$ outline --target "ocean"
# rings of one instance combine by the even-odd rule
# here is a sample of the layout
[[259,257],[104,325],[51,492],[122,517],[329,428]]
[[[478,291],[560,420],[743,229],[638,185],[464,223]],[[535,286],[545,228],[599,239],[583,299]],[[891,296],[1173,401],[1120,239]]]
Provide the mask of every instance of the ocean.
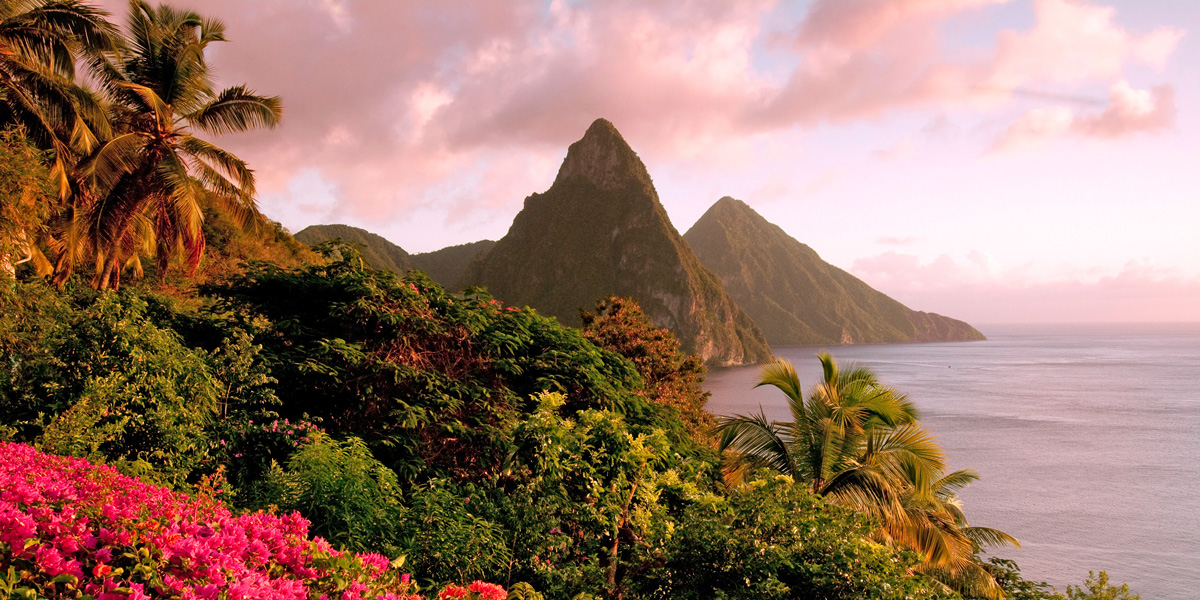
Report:
[[[885,383],[911,395],[921,412],[921,419],[945,448],[951,469],[974,468],[982,478],[960,494],[970,524],[998,528],[1020,539],[1022,548],[997,550],[994,554],[1017,561],[1026,579],[1049,582],[1062,592],[1067,584],[1080,585],[1091,571],[1107,571],[1113,583],[1126,583],[1145,600],[1194,600],[1200,592],[1200,324],[1109,324],[1101,325],[999,325],[978,327],[990,339],[978,342],[827,347],[840,364],[855,363],[872,368]],[[711,369],[705,386],[712,394],[707,408],[718,415],[746,414],[763,409],[769,418],[788,419],[782,394],[773,388],[753,389],[760,367]],[[804,389],[821,378],[816,347],[777,347],[775,356],[794,362]]]

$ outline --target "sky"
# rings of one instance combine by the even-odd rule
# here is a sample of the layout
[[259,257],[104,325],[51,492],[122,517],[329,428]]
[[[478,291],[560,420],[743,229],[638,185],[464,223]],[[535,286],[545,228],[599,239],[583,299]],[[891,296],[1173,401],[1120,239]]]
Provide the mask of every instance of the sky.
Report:
[[[1200,321],[1200,2],[1185,0],[1070,1],[1064,0],[819,0],[808,2],[437,1],[301,0],[172,0],[225,22],[227,42],[210,46],[209,60],[221,86],[241,84],[284,100],[284,119],[278,128],[215,139],[255,168],[262,212],[294,232],[314,223],[345,223],[375,232],[413,253],[503,236],[528,195],[548,189],[571,143],[598,117],[610,119],[645,163],[673,224],[682,234],[721,196],[738,197],[821,256],[910,307],[979,323]],[[103,0],[100,4],[123,19],[125,3]]]

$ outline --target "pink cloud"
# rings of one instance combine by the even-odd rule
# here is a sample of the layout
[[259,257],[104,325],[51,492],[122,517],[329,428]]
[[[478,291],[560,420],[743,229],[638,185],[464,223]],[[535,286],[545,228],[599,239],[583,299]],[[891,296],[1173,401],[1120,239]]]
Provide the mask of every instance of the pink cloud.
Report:
[[794,36],[803,58],[780,91],[747,117],[749,126],[770,128],[788,125],[875,118],[888,112],[925,106],[961,107],[993,105],[1001,97],[1034,83],[1075,84],[1114,80],[1133,60],[1161,69],[1184,33],[1177,28],[1159,28],[1144,35],[1135,35],[1114,23],[1115,9],[1061,0],[1040,0],[1034,3],[1036,22],[1032,30],[1021,32],[1009,30],[998,32],[993,50],[969,52],[943,45],[941,28],[956,15],[980,9],[989,2],[937,2],[817,0]]
[[915,256],[890,251],[877,256],[856,261],[850,271],[874,287],[914,309],[935,312],[976,323],[1019,322],[1097,322],[1127,321],[1164,322],[1200,321],[1200,277],[1184,277],[1172,271],[1158,268],[1146,261],[1131,261],[1115,273],[1098,276],[1090,269],[1082,270],[1079,278],[1033,279],[1022,269],[996,274],[982,255],[970,256],[965,264],[943,255],[926,264]]
[[1070,107],[1057,106],[1035,109],[1027,113],[1011,125],[1003,136],[993,144],[992,151],[999,151],[1020,149],[1038,146],[1050,139],[1062,137],[1071,131],[1075,118],[1074,112]]
[[1135,90],[1125,82],[1121,81],[1114,85],[1110,92],[1110,103],[1107,109],[1099,114],[1082,116],[1075,121],[1073,128],[1079,135],[1113,138],[1139,132],[1150,132],[1170,128],[1174,123],[1176,109],[1174,101],[1174,89],[1168,85],[1159,86],[1149,90]]
[[[565,148],[597,117],[612,119],[652,167],[657,157],[701,166],[747,162],[746,138],[821,123],[869,119],[911,109],[970,110],[1010,99],[1005,93],[1027,83],[1110,84],[1132,62],[1160,68],[1174,53],[1181,31],[1164,27],[1139,36],[1118,26],[1113,9],[1049,0],[1035,4],[1037,23],[1026,32],[1006,32],[968,52],[946,46],[943,29],[957,17],[985,11],[990,0],[956,2],[817,0],[794,26],[777,26],[788,11],[768,2],[596,2],[506,3],[483,0],[425,2],[206,0],[199,10],[226,20],[229,43],[216,45],[211,61],[223,85],[245,83],[261,93],[283,97],[285,117],[279,129],[222,138],[220,143],[249,161],[259,174],[259,189],[285,207],[288,199],[311,206],[317,193],[326,195],[329,214],[378,227],[404,221],[417,209],[444,200],[449,216],[514,209],[526,195],[549,186],[545,168],[527,165],[560,161]],[[1069,135],[1111,137],[1163,127],[1173,110],[1168,86],[1148,92],[1130,89],[1114,95],[1106,111],[1093,115],[1072,115]],[[1047,114],[1023,122],[1020,133],[1030,141],[1061,135]],[[101,0],[115,14],[126,10],[122,0]],[[810,192],[834,179],[823,175],[807,187]],[[790,43],[767,47],[782,30]],[[306,172],[318,172],[320,184],[293,191],[313,180]],[[907,151],[901,144],[882,153],[896,156]]]
[[804,20],[799,26],[796,41],[801,48],[817,47],[841,53],[867,50],[877,45],[888,37],[895,30],[919,21],[927,21],[955,13],[975,5],[1002,2],[1007,0],[970,0],[955,2],[913,2],[905,0],[819,0],[813,4]]
[[1029,82],[1046,81],[1065,83],[1117,78],[1131,58],[1160,69],[1173,51],[1184,32],[1179,29],[1162,27],[1142,36],[1135,36],[1114,23],[1116,8],[1090,5],[1064,0],[1039,0],[1034,3],[1037,24],[1028,32],[1002,31],[997,38],[997,52],[985,85],[1006,88],[1018,87]]
[[509,146],[514,143],[555,145],[574,140],[599,115],[614,121],[628,137],[631,133],[642,141],[644,150],[689,154],[713,143],[732,129],[728,115],[735,114],[768,85],[754,71],[751,52],[767,7],[764,3],[663,3],[556,3],[552,16],[561,27],[546,34],[532,35],[527,45],[513,50],[461,82],[453,102],[435,119],[450,144],[456,147]]
[[992,150],[1010,150],[1039,145],[1049,140],[1069,136],[1081,137],[1118,138],[1138,133],[1159,131],[1174,126],[1176,111],[1173,87],[1165,85],[1149,90],[1136,90],[1123,80],[1111,87],[1109,105],[1101,112],[1078,114],[1075,109],[1063,106],[1036,109],[1027,113],[1010,126],[1002,137],[994,143]]

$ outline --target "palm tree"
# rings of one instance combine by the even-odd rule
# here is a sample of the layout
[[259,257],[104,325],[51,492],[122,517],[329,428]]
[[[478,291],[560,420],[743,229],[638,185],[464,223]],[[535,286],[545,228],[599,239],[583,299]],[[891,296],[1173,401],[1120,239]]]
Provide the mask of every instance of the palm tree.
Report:
[[975,595],[1003,599],[1003,591],[995,580],[977,559],[977,553],[985,547],[1007,546],[1020,547],[1018,540],[1005,532],[996,529],[969,525],[956,492],[979,478],[975,470],[965,469],[942,476],[931,484],[928,490],[920,490],[916,485],[910,485],[902,501],[907,518],[899,526],[885,527],[881,533],[883,538],[921,553],[924,563],[920,570],[948,588],[963,593],[971,592]]
[[107,13],[76,0],[4,0],[0,5],[0,125],[20,124],[40,146],[64,154],[70,142],[85,143],[96,138],[93,128],[104,126],[105,120],[95,99],[74,83],[76,59],[115,49],[117,30],[106,19]]
[[766,367],[759,385],[771,385],[785,393],[792,418],[791,422],[770,422],[764,414],[721,418],[717,429],[723,450],[732,450],[726,465],[727,480],[734,484],[750,470],[767,467],[810,483],[814,493],[854,502],[883,501],[894,504],[900,498],[899,483],[907,472],[922,482],[931,481],[934,475],[944,469],[944,456],[930,435],[916,424],[916,409],[906,396],[880,383],[869,369],[858,367],[842,370],[828,353],[819,354],[824,378],[805,399],[793,366],[783,359]]
[[1017,544],[1015,539],[995,529],[969,527],[954,493],[978,477],[972,470],[957,471],[947,475],[944,454],[932,436],[917,421],[917,410],[907,397],[880,383],[871,370],[857,366],[843,371],[829,354],[821,353],[823,378],[805,398],[793,366],[782,360],[766,367],[759,385],[773,385],[785,394],[792,418],[790,422],[769,421],[764,414],[726,417],[719,420],[720,450],[727,451],[725,469],[727,483],[736,485],[752,470],[766,467],[810,484],[813,492],[834,503],[858,509],[880,521],[879,538],[917,552],[924,560],[923,571],[955,589],[971,588],[995,595],[1000,589],[974,559],[976,552],[985,545]]
[[209,134],[221,134],[277,125],[282,111],[279,98],[259,96],[242,85],[215,92],[204,53],[209,43],[225,41],[222,22],[163,5],[156,8],[141,0],[131,0],[123,54],[109,54],[92,66],[110,106],[115,133],[79,164],[78,171],[84,185],[78,193],[71,225],[64,234],[56,281],[64,281],[83,249],[90,249],[97,263],[93,286],[101,290],[118,287],[122,269],[132,267],[140,271],[140,256],[154,252],[160,278],[164,276],[171,257],[182,250],[192,271],[197,267],[204,249],[200,195],[205,193],[243,222],[261,219],[254,198],[254,175],[245,162],[229,152],[193,134],[193,130]]
[[[50,151],[51,166],[50,175],[58,189],[58,199],[65,198],[69,191],[67,175],[76,153],[90,152],[98,135],[107,135],[107,121],[97,98],[74,82],[76,60],[115,48],[117,31],[105,18],[107,13],[76,0],[4,0],[0,5],[0,129],[19,132],[33,140],[39,148]],[[38,214],[38,219],[23,218],[8,223],[11,227],[0,244],[29,259],[44,260],[33,241],[37,238],[45,217],[53,211],[53,196],[38,201],[36,210],[23,209],[26,218]],[[14,265],[8,252],[0,257],[0,267],[11,273]]]

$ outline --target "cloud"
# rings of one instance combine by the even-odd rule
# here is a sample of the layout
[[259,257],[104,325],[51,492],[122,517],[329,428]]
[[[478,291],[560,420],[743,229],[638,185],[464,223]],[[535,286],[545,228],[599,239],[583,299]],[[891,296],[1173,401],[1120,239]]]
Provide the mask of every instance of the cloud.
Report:
[[944,254],[926,263],[913,255],[889,251],[876,256],[856,261],[849,271],[872,286],[914,309],[942,314],[976,323],[1021,322],[1081,322],[1126,321],[1159,322],[1200,321],[1200,277],[1187,277],[1170,270],[1157,267],[1148,260],[1131,260],[1114,273],[1101,269],[1080,269],[1076,274],[1047,279],[1033,277],[1027,267],[998,272],[984,254],[973,253],[963,262]]
[[1020,117],[993,145],[992,150],[999,151],[1017,149],[1040,145],[1049,140],[1070,136],[1082,138],[1119,138],[1138,133],[1159,131],[1174,126],[1176,112],[1173,87],[1166,85],[1147,90],[1136,90],[1123,80],[1111,86],[1108,106],[1102,111],[1080,114],[1074,109],[1063,106],[1035,109]]
[[992,151],[1009,151],[1039,146],[1048,140],[1062,137],[1071,131],[1075,118],[1074,111],[1067,107],[1058,106],[1035,109],[1027,113],[1011,125],[1002,137],[993,144]]
[[514,143],[556,145],[575,140],[593,119],[602,116],[616,123],[626,135],[636,135],[648,150],[688,155],[718,142],[731,130],[730,116],[769,85],[753,68],[751,51],[769,5],[762,3],[615,3],[554,3],[551,17],[561,25],[547,33],[531,32],[523,46],[515,47],[483,69],[460,81],[453,101],[435,121],[453,147],[509,146]]
[[[321,205],[325,213],[378,228],[405,222],[420,235],[434,235],[412,221],[417,210],[442,202],[448,218],[472,219],[515,210],[526,195],[546,188],[565,150],[597,116],[612,120],[650,165],[657,160],[696,167],[745,166],[755,136],[792,135],[797,128],[870,119],[916,109],[936,109],[944,118],[931,124],[931,132],[948,130],[948,112],[981,110],[1011,100],[1010,91],[1044,84],[1109,85],[1132,63],[1160,69],[1173,54],[1182,31],[1165,27],[1137,36],[1116,24],[1114,9],[1054,0],[1036,2],[1034,26],[1026,31],[1004,31],[965,52],[944,39],[952,19],[987,11],[992,1],[816,0],[799,20],[790,15],[790,6],[764,2],[495,2],[487,0],[428,2],[208,0],[200,11],[224,19],[230,43],[214,44],[211,60],[222,86],[245,83],[259,92],[284,98],[284,123],[275,130],[222,137],[218,142],[246,159],[257,171],[260,190],[299,226],[314,217],[301,206]],[[1171,87],[1114,90],[1107,109],[1095,114],[1071,114],[1068,132],[1056,128],[1063,114],[1037,113],[1014,125],[1013,140],[1031,143],[1065,135],[1112,138],[1169,126],[1174,109]],[[879,157],[901,156],[910,148],[904,143],[880,151]],[[126,10],[122,0],[101,0],[115,14]],[[833,179],[824,177],[806,186],[810,194]],[[771,44],[781,33],[788,43]]]
[[876,118],[886,113],[920,107],[960,108],[992,105],[1029,86],[1049,83],[1070,85],[1117,79],[1131,61],[1162,68],[1184,33],[1182,29],[1162,27],[1139,37],[1114,23],[1115,9],[1061,0],[1035,1],[1035,27],[1025,32],[1006,30],[997,33],[994,48],[968,51],[942,43],[944,26],[957,15],[984,9],[988,1],[933,2],[842,0],[817,0],[795,32],[795,46],[802,57],[783,88],[746,118],[751,125],[763,128]]
[[1004,31],[997,36],[997,50],[985,85],[1007,88],[1019,87],[1027,83],[1051,81],[1061,83],[1083,82],[1091,80],[1110,80],[1120,76],[1125,65],[1132,59],[1159,69],[1163,66],[1184,33],[1181,29],[1161,27],[1141,36],[1136,36],[1114,23],[1116,8],[1059,0],[1039,0],[1034,3],[1036,25],[1028,32]]
[[1156,87],[1151,90],[1137,90],[1132,88],[1124,80],[1114,85],[1110,92],[1110,103],[1107,109],[1100,114],[1083,116],[1074,121],[1073,128],[1079,135],[1112,138],[1120,137],[1134,133],[1157,131],[1171,127],[1174,123],[1176,112],[1173,87],[1166,85]]

